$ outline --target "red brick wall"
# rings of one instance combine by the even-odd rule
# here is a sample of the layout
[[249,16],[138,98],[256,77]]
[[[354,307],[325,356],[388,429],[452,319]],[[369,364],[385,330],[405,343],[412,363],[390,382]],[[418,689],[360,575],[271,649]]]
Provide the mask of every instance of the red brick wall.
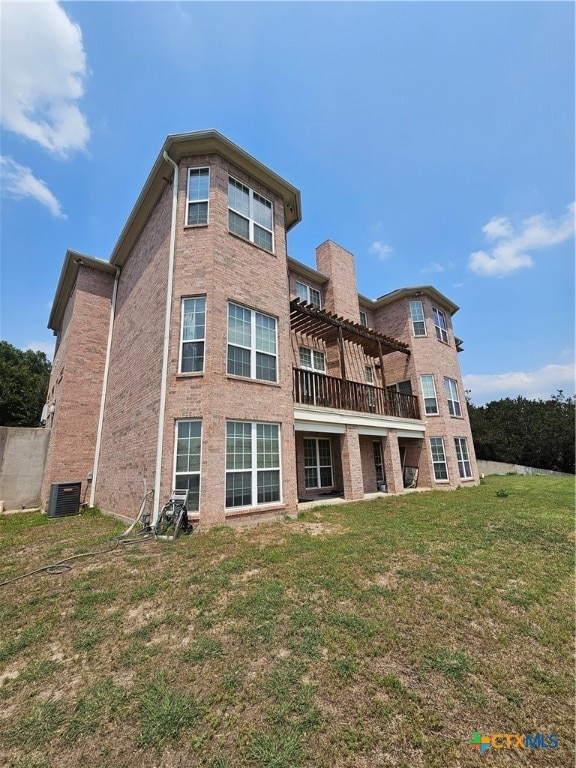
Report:
[[53,364],[47,399],[49,404],[55,401],[55,412],[47,423],[51,433],[41,494],[42,506],[46,508],[51,484],[55,482],[83,481],[82,494],[86,489],[86,478],[93,468],[97,428],[109,325],[111,300],[114,279],[113,275],[81,265],[65,313]]
[[105,511],[128,517],[135,517],[139,509],[144,479],[149,491],[154,485],[166,292],[172,198],[171,187],[169,183],[124,266],[119,280],[101,448],[95,502]]
[[317,270],[330,278],[324,289],[325,305],[327,311],[351,320],[358,323],[360,318],[354,260],[353,255],[337,244],[328,240],[316,249]]

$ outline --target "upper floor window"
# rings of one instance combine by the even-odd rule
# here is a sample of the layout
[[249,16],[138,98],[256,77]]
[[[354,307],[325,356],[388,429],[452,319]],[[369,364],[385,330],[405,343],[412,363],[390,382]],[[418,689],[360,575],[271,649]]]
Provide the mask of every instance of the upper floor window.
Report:
[[229,219],[229,230],[245,238],[266,250],[273,251],[273,212],[272,203],[245,185],[229,176],[228,195]]
[[449,343],[448,342],[447,324],[445,314],[441,311],[433,307],[433,313],[436,335],[439,340],[445,343]]
[[267,381],[277,382],[277,322],[275,318],[230,302],[228,306],[228,345],[227,368],[228,374]]
[[438,414],[438,408],[434,376],[430,374],[428,375],[423,375],[420,377],[423,396],[424,398],[425,410],[426,414],[431,415]]
[[365,367],[365,380],[367,384],[374,385],[375,383],[375,379],[373,366],[367,365]]
[[414,336],[426,336],[426,331],[423,306],[423,302],[419,300],[410,301],[410,311],[412,322]]
[[321,309],[321,296],[320,291],[311,287],[306,284],[296,281],[296,293],[299,299],[304,302],[310,304],[316,308]]
[[444,382],[448,405],[450,415],[457,416],[461,416],[461,409],[458,392],[457,384],[456,380],[445,377]]
[[366,312],[362,311],[361,310],[359,314],[360,316],[360,324],[366,327],[368,327],[368,321]]
[[472,473],[466,438],[460,437],[454,437],[455,447],[458,466],[459,474],[462,479],[468,479],[473,477]]
[[205,224],[208,222],[209,188],[210,184],[209,175],[209,168],[190,168],[188,178],[187,205],[187,225],[192,225]]
[[322,373],[326,373],[326,362],[324,353],[318,350],[301,347],[299,348],[300,366],[302,368]]
[[206,305],[205,297],[182,299],[182,312],[180,358],[179,371],[183,373],[201,373],[204,369],[205,339]]
[[412,386],[410,380],[404,380],[388,386],[387,389],[390,391],[395,391],[402,394],[412,395]]

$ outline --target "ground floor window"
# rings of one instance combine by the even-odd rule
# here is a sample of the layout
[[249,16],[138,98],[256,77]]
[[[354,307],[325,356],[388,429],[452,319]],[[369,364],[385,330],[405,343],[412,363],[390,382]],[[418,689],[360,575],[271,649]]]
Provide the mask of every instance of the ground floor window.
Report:
[[444,441],[442,437],[430,437],[430,444],[434,470],[434,474],[435,480],[449,480],[448,475],[446,459],[444,447]]
[[311,438],[309,439],[304,439],[305,484],[307,489],[332,487],[333,483],[332,472],[331,443],[329,439]]
[[189,512],[199,511],[200,486],[200,475],[202,424],[201,420],[177,420],[176,425],[176,436],[175,457],[174,488],[189,490],[188,505]]
[[254,422],[228,421],[226,429],[226,507],[253,506],[281,501],[280,480],[280,426],[276,424]]
[[460,478],[465,479],[472,478],[471,464],[470,462],[466,438],[456,437],[454,439],[459,472]]

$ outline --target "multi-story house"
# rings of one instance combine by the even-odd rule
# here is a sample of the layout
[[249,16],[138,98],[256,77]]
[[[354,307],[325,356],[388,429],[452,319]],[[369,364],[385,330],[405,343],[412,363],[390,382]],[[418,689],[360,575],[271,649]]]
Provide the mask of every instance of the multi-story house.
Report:
[[154,512],[176,488],[189,488],[191,516],[204,526],[296,514],[300,502],[336,494],[352,501],[376,492],[401,493],[406,487],[449,488],[479,482],[458,361],[459,342],[451,325],[457,306],[431,286],[404,287],[373,300],[358,294],[353,255],[329,240],[316,250],[316,270],[287,256],[287,233],[301,218],[300,191],[214,130],[168,136],[108,262],[68,251],[48,324],[58,337],[48,395],[50,442],[43,489],[44,504],[52,482],[82,480],[87,500],[109,513],[133,518],[144,486],[153,490]]

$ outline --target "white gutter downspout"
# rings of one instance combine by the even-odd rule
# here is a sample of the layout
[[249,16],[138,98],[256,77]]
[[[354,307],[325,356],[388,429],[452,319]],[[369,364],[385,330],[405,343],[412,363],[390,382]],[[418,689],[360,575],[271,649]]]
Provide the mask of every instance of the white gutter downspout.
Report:
[[118,285],[121,269],[117,266],[113,287],[108,336],[101,398],[95,454],[89,503],[90,508],[94,506],[96,485],[97,480],[101,443],[105,404],[107,391],[109,366],[111,352],[112,334],[115,316],[115,312],[117,292]]
[[174,264],[176,230],[177,218],[177,203],[179,180],[179,171],[178,166],[169,156],[165,150],[163,154],[164,159],[172,165],[174,169],[172,197],[172,215],[170,239],[166,300],[164,336],[159,413],[156,462],[154,488],[154,496],[152,520],[152,526],[156,524],[159,510],[163,445],[167,382],[169,347],[169,340],[171,320]]

